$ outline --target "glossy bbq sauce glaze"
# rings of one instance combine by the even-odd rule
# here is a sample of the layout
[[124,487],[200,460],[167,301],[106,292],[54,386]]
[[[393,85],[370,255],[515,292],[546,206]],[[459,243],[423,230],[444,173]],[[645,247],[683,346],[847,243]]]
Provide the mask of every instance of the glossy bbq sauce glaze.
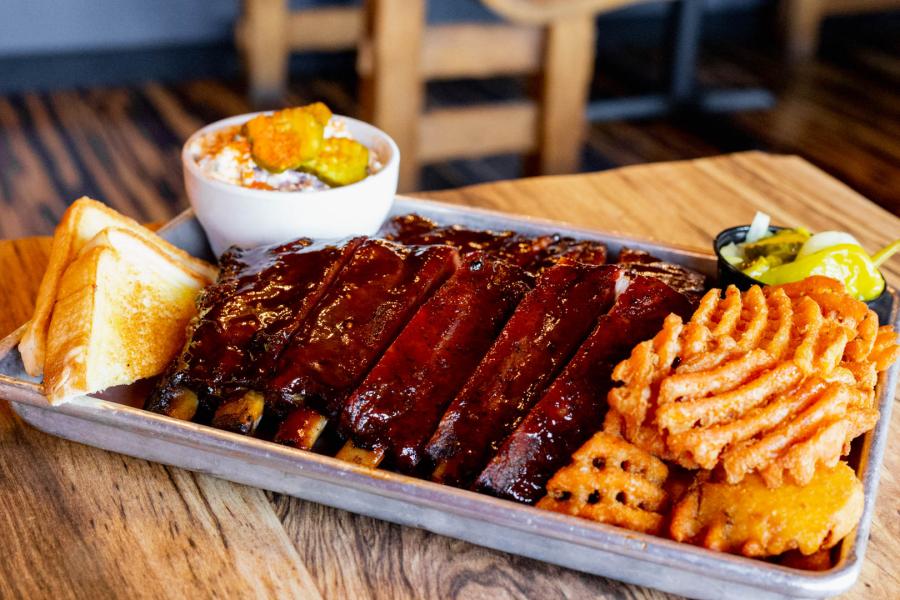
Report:
[[622,270],[613,266],[598,266],[572,263],[553,266],[542,273],[534,289],[526,295],[477,369],[446,411],[427,447],[428,456],[436,467],[431,479],[456,486],[467,486],[497,450],[499,445],[538,400],[547,386],[594,326],[599,316],[607,311],[615,299],[615,283]]
[[386,238],[406,244],[445,244],[458,249],[464,255],[473,252],[482,252],[493,258],[507,261],[534,275],[564,258],[590,264],[605,264],[607,256],[606,245],[600,242],[579,240],[554,234],[530,237],[511,231],[496,232],[488,230],[475,230],[456,225],[441,226],[414,213],[393,218],[384,226],[381,232]]
[[342,272],[293,336],[279,357],[274,373],[266,387],[267,410],[281,418],[300,405],[311,407],[329,418],[338,414],[345,399],[397,335],[423,301],[455,271],[459,263],[457,251],[449,246],[403,246],[382,240],[370,239],[359,246]]
[[148,409],[168,415],[186,394],[198,395],[201,412],[209,413],[217,408],[223,398],[255,384],[264,374],[266,358],[276,356],[294,331],[316,304],[363,239],[355,238],[339,244],[313,243],[307,239],[246,250],[231,248],[220,259],[221,270],[217,282],[204,290],[198,299],[198,315],[192,323],[184,350],[170,367],[161,384],[148,400]]
[[596,327],[565,368],[521,423],[503,443],[500,449],[475,481],[475,490],[497,496],[531,504],[543,496],[545,484],[554,473],[568,462],[573,452],[591,435],[600,429],[606,409],[606,396],[612,385],[611,374],[616,364],[626,356],[636,344],[655,335],[666,316],[673,312],[689,319],[692,307],[686,297],[660,281],[642,276],[634,276],[608,313],[600,317]]
[[422,306],[347,402],[341,416],[341,432],[360,448],[384,450],[389,465],[406,472],[414,472],[423,456],[423,446],[433,431],[443,411],[494,341],[510,314],[531,285],[531,277],[518,267],[505,261],[493,259],[481,252],[467,254],[460,269]]
[[613,366],[639,342],[653,335],[670,311],[689,316],[689,300],[706,286],[703,276],[635,250],[622,249],[618,265],[603,265],[608,255],[604,244],[554,235],[527,236],[511,231],[497,232],[438,225],[415,214],[393,218],[382,231],[386,239],[357,238],[337,243],[314,243],[307,239],[249,250],[232,249],[223,255],[219,280],[201,294],[187,344],[147,402],[148,409],[301,448],[326,451],[348,439],[372,466],[384,457],[384,467],[532,504],[542,494],[546,481],[601,424]]

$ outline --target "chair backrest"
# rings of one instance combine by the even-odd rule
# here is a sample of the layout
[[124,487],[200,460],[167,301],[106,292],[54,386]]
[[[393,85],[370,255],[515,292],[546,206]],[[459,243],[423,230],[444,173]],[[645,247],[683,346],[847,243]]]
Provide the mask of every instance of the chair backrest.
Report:
[[483,4],[510,21],[523,23],[544,24],[563,18],[586,14],[596,14],[616,10],[627,6],[652,2],[657,0],[481,0]]

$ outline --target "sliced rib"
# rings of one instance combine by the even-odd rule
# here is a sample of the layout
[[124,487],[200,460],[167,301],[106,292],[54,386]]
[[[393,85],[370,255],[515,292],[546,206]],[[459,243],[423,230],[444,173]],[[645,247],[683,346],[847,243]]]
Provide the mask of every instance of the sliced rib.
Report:
[[672,312],[688,317],[692,308],[684,296],[658,280],[636,276],[619,296],[610,311],[599,319],[597,326],[556,380],[521,423],[503,443],[499,451],[477,478],[474,489],[493,495],[532,504],[543,495],[545,485],[553,473],[568,462],[573,452],[592,434],[599,430],[607,407],[606,396],[612,385],[611,373],[615,365],[628,354],[635,345],[657,333],[665,317]]
[[427,454],[436,467],[431,479],[456,486],[467,486],[485,465],[500,444],[538,400],[553,378],[593,328],[599,316],[607,312],[615,298],[615,284],[623,270],[613,266],[594,266],[582,264],[560,264],[544,271],[533,290],[526,295],[477,369],[444,414],[426,449]]
[[359,247],[334,283],[291,339],[282,353],[266,389],[267,407],[277,417],[283,417],[295,407],[306,404],[328,417],[336,416],[349,393],[355,388],[425,299],[455,271],[459,263],[457,251],[447,246],[403,246],[382,240],[369,239]]
[[459,270],[420,309],[346,403],[341,418],[341,432],[349,438],[357,448],[381,450],[395,468],[409,473],[415,470],[423,455],[423,448],[444,410],[495,340],[512,311],[530,286],[530,277],[519,268],[506,262],[492,259],[481,253],[472,253],[467,256]]
[[563,259],[595,264],[605,264],[607,255],[606,245],[601,242],[575,239],[554,234],[531,237],[512,231],[495,232],[488,230],[474,230],[459,225],[441,226],[414,213],[393,218],[382,228],[381,235],[389,239],[408,244],[444,244],[457,248],[463,255],[473,252],[483,252],[492,257],[505,260],[535,274]]
[[241,395],[242,390],[256,385],[263,369],[259,358],[277,356],[288,339],[323,295],[363,238],[355,238],[342,244],[312,243],[307,239],[246,250],[233,247],[222,256],[218,281],[204,290],[198,300],[198,315],[193,322],[184,350],[170,367],[165,378],[148,400],[147,409],[191,419],[198,410],[209,417],[226,396]]

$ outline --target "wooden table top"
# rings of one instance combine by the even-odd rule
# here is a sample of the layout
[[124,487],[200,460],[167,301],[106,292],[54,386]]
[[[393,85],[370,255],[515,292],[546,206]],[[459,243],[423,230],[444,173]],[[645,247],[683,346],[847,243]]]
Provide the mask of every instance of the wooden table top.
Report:
[[[398,598],[664,598],[664,594],[490,550],[412,528],[402,527],[198,474],[57,439],[26,426],[5,402],[0,401],[0,598],[201,597]],[[900,235],[900,220],[799,158],[749,153],[696,161],[639,166],[592,174],[500,182],[420,196],[535,216],[705,248],[716,231],[751,220],[756,209],[766,210],[777,223],[804,225],[814,230],[839,229],[850,232],[871,250]],[[868,551],[860,580],[847,598],[895,598],[900,584],[900,412],[895,408]],[[0,243],[0,337],[28,319],[49,249],[49,238],[28,238]],[[894,260],[886,272],[893,286],[900,282],[900,261]]]

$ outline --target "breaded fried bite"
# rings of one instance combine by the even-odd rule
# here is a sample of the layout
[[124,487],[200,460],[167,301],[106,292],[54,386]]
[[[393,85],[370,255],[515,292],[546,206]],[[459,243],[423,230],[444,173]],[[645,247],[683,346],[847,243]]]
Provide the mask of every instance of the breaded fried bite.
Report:
[[756,557],[775,556],[794,549],[806,556],[833,547],[855,527],[863,511],[863,489],[853,470],[844,461],[831,468],[818,468],[806,486],[789,483],[774,489],[768,487],[760,475],[750,475],[738,484],[718,483],[703,480],[710,474],[701,471],[691,490],[673,507],[670,534],[674,540],[692,543],[716,550]]

